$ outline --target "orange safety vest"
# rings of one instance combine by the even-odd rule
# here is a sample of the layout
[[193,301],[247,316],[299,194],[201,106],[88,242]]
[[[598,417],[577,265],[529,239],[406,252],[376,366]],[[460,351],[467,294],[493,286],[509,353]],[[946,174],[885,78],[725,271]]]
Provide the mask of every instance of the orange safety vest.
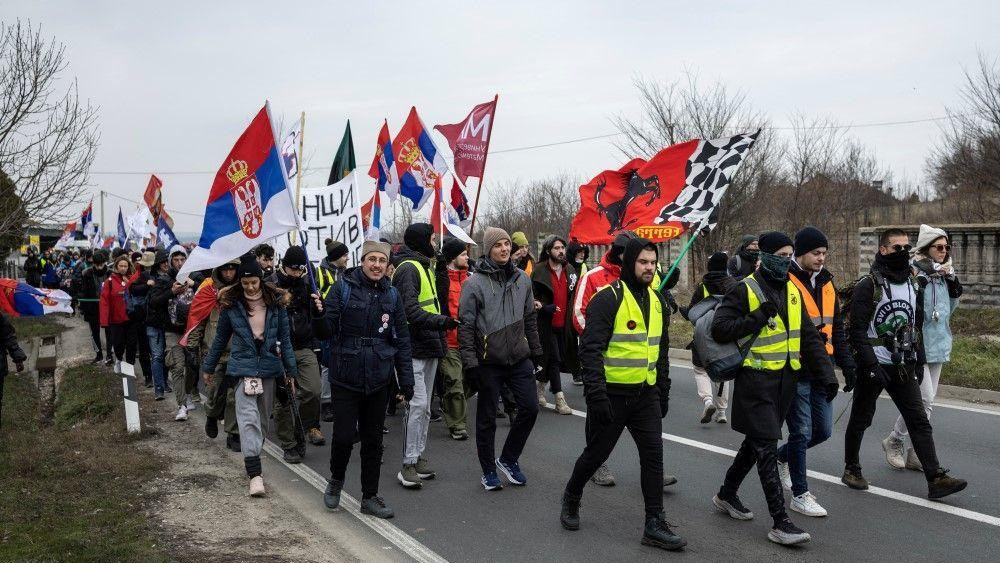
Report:
[[790,279],[799,289],[806,307],[806,311],[817,330],[825,335],[825,347],[828,355],[833,355],[832,337],[836,294],[832,281],[823,285],[820,291],[822,311],[815,301],[812,293],[801,281],[796,275],[789,275]]

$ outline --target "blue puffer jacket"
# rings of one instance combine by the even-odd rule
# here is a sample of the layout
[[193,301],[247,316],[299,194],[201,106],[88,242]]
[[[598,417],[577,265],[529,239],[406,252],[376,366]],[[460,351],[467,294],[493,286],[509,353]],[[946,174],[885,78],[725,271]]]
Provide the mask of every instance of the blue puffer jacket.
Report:
[[[232,306],[221,309],[215,338],[201,366],[203,373],[213,373],[227,344],[231,344],[226,374],[232,377],[250,377],[273,378],[285,376],[297,377],[297,368],[290,336],[287,311],[282,307],[268,307],[265,321],[264,340],[259,349],[254,339],[244,304],[237,300]],[[278,353],[280,347],[280,358]]]
[[950,319],[959,302],[963,288],[955,275],[942,276],[934,270],[928,259],[914,261],[920,285],[924,287],[923,296],[924,319],[922,333],[924,349],[927,363],[940,363],[949,362],[953,342]]

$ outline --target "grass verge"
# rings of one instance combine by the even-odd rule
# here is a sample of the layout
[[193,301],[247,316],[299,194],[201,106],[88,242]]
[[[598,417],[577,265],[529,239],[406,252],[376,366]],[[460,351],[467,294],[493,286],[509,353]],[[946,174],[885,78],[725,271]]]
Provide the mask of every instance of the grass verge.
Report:
[[137,448],[125,432],[120,380],[113,375],[88,365],[68,370],[64,376],[52,426],[38,423],[38,394],[30,379],[20,374],[7,377],[0,446],[0,561],[82,561],[155,562],[169,560],[159,546],[145,515],[144,505],[148,498],[142,492],[143,483],[155,476],[163,465],[163,461],[145,449]]
[[44,315],[46,316],[28,317],[8,317],[16,331],[17,336],[20,341],[24,341],[34,337],[38,337],[55,336],[67,330],[66,326],[60,323],[57,319],[57,315]]

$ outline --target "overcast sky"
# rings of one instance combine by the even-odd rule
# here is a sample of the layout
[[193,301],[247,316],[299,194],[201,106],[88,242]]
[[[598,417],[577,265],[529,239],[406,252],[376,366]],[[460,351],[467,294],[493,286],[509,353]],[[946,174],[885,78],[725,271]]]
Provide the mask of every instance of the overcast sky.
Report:
[[[964,67],[975,66],[978,49],[993,57],[1000,53],[1000,2],[965,2],[767,2],[448,2],[12,2],[0,0],[0,18],[27,18],[66,45],[70,73],[78,78],[81,94],[100,107],[101,144],[92,174],[93,191],[107,191],[105,222],[112,224],[119,204],[128,211],[136,206],[113,196],[139,200],[151,171],[164,180],[164,199],[179,232],[201,232],[201,214],[214,172],[248,121],[268,98],[276,119],[291,120],[306,111],[305,144],[310,166],[325,168],[308,176],[309,184],[323,184],[347,118],[351,119],[359,167],[367,170],[383,117],[394,135],[413,104],[428,125],[458,122],[476,104],[500,94],[492,151],[615,132],[611,115],[638,116],[634,76],[672,82],[691,69],[707,84],[717,80],[746,93],[749,102],[781,127],[795,111],[857,124],[938,117],[956,101]],[[485,191],[494,184],[567,172],[587,178],[624,160],[608,139],[490,156]],[[922,182],[924,161],[939,135],[938,123],[852,129],[897,176]]]

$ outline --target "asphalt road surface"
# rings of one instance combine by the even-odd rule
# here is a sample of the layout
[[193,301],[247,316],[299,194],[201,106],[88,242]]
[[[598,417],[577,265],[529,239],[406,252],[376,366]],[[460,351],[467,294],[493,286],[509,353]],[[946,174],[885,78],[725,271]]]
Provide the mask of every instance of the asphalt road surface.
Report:
[[[506,485],[501,492],[485,492],[481,485],[472,423],[469,441],[452,441],[443,422],[431,423],[426,455],[438,476],[416,491],[403,489],[394,478],[401,465],[401,416],[389,417],[380,493],[397,514],[391,523],[447,561],[540,561],[563,562],[608,561],[796,561],[996,561],[1000,548],[1000,415],[938,406],[931,417],[941,464],[971,484],[965,491],[936,504],[926,500],[926,481],[921,473],[893,470],[886,465],[879,442],[887,434],[898,413],[890,400],[880,400],[873,427],[867,432],[861,455],[865,474],[878,493],[853,491],[838,483],[843,467],[843,435],[847,414],[836,425],[833,438],[809,452],[810,488],[831,516],[812,519],[790,511],[793,522],[812,534],[813,540],[799,548],[784,548],[765,539],[771,524],[756,471],[751,472],[740,490],[741,499],[757,516],[752,522],[738,522],[716,511],[710,502],[743,437],[724,424],[699,424],[701,406],[689,368],[674,366],[669,414],[663,422],[665,471],[677,475],[679,482],[663,493],[667,519],[689,543],[685,551],[673,554],[639,544],[644,520],[637,453],[630,436],[625,432],[607,464],[617,478],[617,486],[606,488],[588,484],[582,502],[580,531],[563,531],[558,520],[561,495],[575,460],[584,447],[583,388],[573,386],[568,375],[563,380],[570,405],[580,412],[572,417],[542,410],[520,461],[529,482],[523,488]],[[308,449],[305,464],[324,477],[329,477],[329,446]],[[360,499],[359,463],[357,446],[347,473],[345,492]],[[849,395],[839,394],[835,401],[835,418],[848,404]],[[509,423],[499,418],[497,436],[498,453]],[[330,515],[331,519],[355,517],[340,510]],[[474,421],[475,400],[470,403],[470,420]]]

